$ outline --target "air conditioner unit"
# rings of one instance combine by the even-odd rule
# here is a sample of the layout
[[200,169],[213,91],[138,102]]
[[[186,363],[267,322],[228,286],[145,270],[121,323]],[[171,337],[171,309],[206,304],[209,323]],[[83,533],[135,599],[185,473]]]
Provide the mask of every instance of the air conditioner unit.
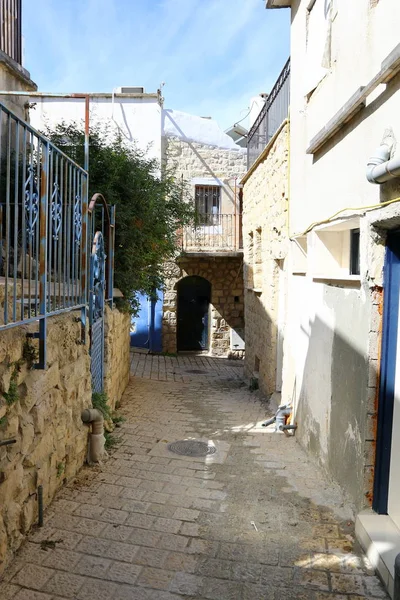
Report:
[[117,93],[124,94],[143,94],[145,93],[145,89],[144,87],[136,86],[125,86],[117,88]]
[[234,351],[235,350],[245,350],[244,331],[243,329],[231,329],[230,332],[230,349]]

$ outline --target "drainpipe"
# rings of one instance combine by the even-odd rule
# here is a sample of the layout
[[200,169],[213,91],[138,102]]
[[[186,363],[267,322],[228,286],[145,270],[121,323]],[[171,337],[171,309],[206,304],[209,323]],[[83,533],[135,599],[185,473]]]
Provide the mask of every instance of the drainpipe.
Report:
[[87,458],[89,464],[100,462],[107,454],[104,447],[105,442],[104,431],[104,421],[102,413],[96,409],[84,409],[81,414],[81,418],[84,423],[91,424],[91,432],[89,440],[88,454]]
[[385,135],[381,144],[374,154],[368,161],[366,174],[367,178],[370,183],[380,184],[390,180],[390,179],[400,177],[400,157],[390,159],[395,142],[393,133],[390,129]]

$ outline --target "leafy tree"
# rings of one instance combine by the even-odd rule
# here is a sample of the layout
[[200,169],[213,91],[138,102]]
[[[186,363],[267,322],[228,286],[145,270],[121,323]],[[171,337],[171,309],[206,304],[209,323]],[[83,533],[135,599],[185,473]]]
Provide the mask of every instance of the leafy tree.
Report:
[[[107,125],[96,123],[90,127],[89,199],[96,192],[102,193],[108,204],[116,205],[115,285],[123,292],[126,304],[134,311],[137,306],[137,293],[141,292],[150,295],[157,289],[162,287],[166,274],[166,266],[176,255],[180,248],[180,240],[179,231],[194,220],[194,208],[188,197],[186,183],[182,180],[177,180],[173,172],[163,169],[162,173],[157,160],[147,158],[145,153],[132,144],[128,145],[121,134]],[[83,167],[84,161],[84,128],[79,124],[61,122],[52,129],[48,127],[44,133],[50,140]]]

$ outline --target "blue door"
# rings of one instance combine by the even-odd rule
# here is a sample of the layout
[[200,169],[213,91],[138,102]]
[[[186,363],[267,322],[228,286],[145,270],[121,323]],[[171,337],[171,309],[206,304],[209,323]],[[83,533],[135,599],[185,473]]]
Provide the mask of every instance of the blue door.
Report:
[[158,291],[153,297],[141,294],[139,296],[139,303],[140,305],[138,314],[132,317],[132,323],[130,339],[131,346],[138,348],[146,349],[152,352],[162,352],[162,323],[163,291]]
[[400,514],[398,498],[400,486],[400,464],[398,458],[399,449],[400,413],[400,384],[399,311],[400,289],[400,231],[389,233],[387,244],[384,273],[384,301],[382,343],[382,353],[378,418],[378,427],[373,509],[380,514],[388,514],[400,527]]

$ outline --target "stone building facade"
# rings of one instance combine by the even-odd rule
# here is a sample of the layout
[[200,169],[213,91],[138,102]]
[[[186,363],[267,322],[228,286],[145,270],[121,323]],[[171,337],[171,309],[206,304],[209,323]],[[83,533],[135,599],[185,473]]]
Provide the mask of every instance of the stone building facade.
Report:
[[244,251],[244,285],[246,337],[245,371],[248,379],[256,378],[262,392],[268,395],[281,389],[286,288],[286,260],[288,249],[288,232],[287,228],[288,206],[288,146],[289,124],[285,122],[242,180],[243,184],[243,229]]
[[239,181],[246,169],[246,152],[221,131],[214,121],[174,111],[166,111],[165,121],[170,123],[164,127],[163,147],[166,167],[175,171],[176,177],[182,177],[187,183],[194,203],[197,186],[219,188],[219,204],[217,213],[212,216],[212,227],[200,227],[198,231],[213,232],[197,235],[196,230],[184,231],[182,237],[182,253],[171,267],[164,293],[162,331],[163,351],[173,353],[179,350],[178,331],[178,290],[183,278],[196,276],[211,283],[211,297],[206,321],[209,353],[216,356],[243,356],[243,344],[239,349],[231,340],[231,329],[235,330],[243,341],[244,334],[244,310],[243,291],[241,209]]
[[177,288],[180,281],[184,278],[190,276],[200,276],[211,283],[211,296],[209,310],[209,353],[214,356],[224,356],[242,358],[244,351],[231,348],[230,330],[234,329],[243,335],[244,327],[243,269],[242,257],[205,256],[191,257],[183,256],[178,259],[171,269],[171,277],[167,282],[164,297],[163,336],[163,347],[165,352],[172,353],[177,353]]

